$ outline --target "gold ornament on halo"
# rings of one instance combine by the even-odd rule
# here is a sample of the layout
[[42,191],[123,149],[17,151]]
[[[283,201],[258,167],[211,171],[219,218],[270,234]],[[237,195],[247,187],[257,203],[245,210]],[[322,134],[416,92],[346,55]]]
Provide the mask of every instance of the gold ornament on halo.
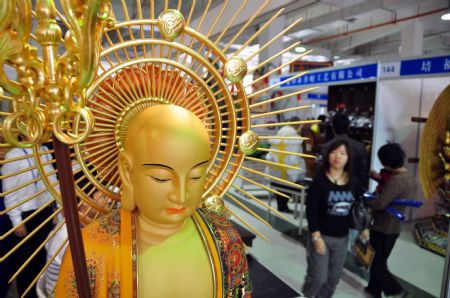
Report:
[[231,57],[225,64],[225,75],[229,81],[230,80],[233,83],[237,83],[242,81],[246,75],[247,73],[247,66],[245,62],[242,58],[238,57]]
[[226,217],[230,217],[230,213],[229,212],[225,206],[224,201],[221,197],[214,195],[207,197],[203,202],[203,207]]
[[239,147],[240,151],[247,155],[251,155],[252,154],[257,150],[259,143],[259,138],[257,134],[252,131],[248,131],[242,135],[239,139]]
[[182,14],[178,10],[172,9],[167,9],[160,14],[158,18],[158,27],[161,34],[164,38],[172,41],[176,38],[183,32],[185,25],[185,20]]

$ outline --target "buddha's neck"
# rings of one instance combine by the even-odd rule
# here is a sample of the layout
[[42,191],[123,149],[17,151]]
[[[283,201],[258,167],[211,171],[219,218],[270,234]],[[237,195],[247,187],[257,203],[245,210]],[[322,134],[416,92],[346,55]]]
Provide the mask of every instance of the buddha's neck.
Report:
[[137,216],[137,235],[139,247],[142,249],[155,245],[157,245],[161,243],[171,236],[175,234],[181,230],[186,222],[174,225],[163,225],[155,223],[149,220],[143,216],[138,213]]

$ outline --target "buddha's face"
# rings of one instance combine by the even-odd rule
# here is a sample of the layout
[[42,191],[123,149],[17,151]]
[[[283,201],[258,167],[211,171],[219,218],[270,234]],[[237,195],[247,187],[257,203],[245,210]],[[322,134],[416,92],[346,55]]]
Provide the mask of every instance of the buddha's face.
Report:
[[186,110],[175,107],[162,106],[150,108],[147,116],[139,115],[130,128],[133,138],[133,142],[128,136],[126,146],[123,155],[129,159],[130,167],[128,172],[132,190],[132,196],[139,214],[152,223],[166,225],[182,223],[185,219],[189,217],[200,204],[204,190],[206,172],[209,161],[209,141],[205,128],[198,118]]

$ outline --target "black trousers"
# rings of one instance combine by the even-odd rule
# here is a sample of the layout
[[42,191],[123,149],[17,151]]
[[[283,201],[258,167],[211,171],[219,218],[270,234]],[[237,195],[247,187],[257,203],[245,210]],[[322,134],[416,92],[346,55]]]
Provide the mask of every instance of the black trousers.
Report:
[[[11,256],[0,263],[0,298],[4,298],[8,292],[9,288],[8,282],[10,278],[14,273],[14,269],[11,265]],[[15,236],[12,234],[0,241],[0,257],[2,257],[13,247],[14,243]],[[10,222],[8,215],[0,215],[0,234],[2,236],[12,228],[11,220]]]
[[275,194],[277,203],[277,207],[279,211],[283,211],[287,209],[288,209],[288,199],[277,194]]
[[391,253],[399,234],[386,234],[372,230],[370,234],[370,242],[375,252],[374,258],[370,268],[370,277],[367,289],[374,297],[381,298],[381,294],[383,291],[386,296],[390,296],[400,294],[403,290],[402,286],[397,281],[393,275],[388,271],[387,261]]
[[[44,246],[42,247],[21,272],[16,279],[19,296],[21,296],[37,276],[45,265],[47,254]],[[27,261],[28,259],[37,249],[41,245],[53,228],[52,219],[40,229],[23,245],[11,256],[14,263],[17,262],[15,265],[19,267]],[[44,209],[31,219],[25,224],[28,234],[35,230],[40,224],[52,214],[52,209],[49,207]],[[29,298],[33,297],[33,298],[37,297],[35,286],[32,288],[25,297]],[[22,218],[24,219],[31,215],[35,210],[24,212],[22,212]]]

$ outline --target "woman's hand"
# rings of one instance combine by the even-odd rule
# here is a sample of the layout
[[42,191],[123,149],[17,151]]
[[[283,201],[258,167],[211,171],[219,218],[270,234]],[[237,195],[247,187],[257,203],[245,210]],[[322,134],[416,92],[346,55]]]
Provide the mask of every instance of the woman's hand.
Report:
[[314,240],[313,241],[314,249],[317,254],[321,255],[325,255],[326,251],[326,245],[323,239],[323,238],[320,237]]
[[369,229],[365,229],[361,231],[359,235],[360,239],[364,241],[365,242],[367,242],[369,240],[370,236],[370,234]]

